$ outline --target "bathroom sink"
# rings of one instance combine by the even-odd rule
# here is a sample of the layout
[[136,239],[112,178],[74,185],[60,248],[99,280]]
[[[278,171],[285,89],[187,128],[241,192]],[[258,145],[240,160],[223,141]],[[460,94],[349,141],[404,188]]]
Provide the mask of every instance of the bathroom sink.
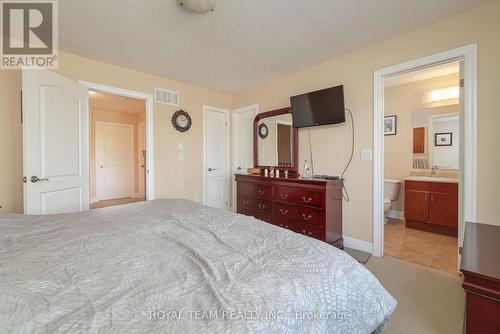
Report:
[[431,182],[452,183],[458,183],[460,179],[456,178],[452,178],[436,176],[409,176],[404,179],[407,181],[412,181]]

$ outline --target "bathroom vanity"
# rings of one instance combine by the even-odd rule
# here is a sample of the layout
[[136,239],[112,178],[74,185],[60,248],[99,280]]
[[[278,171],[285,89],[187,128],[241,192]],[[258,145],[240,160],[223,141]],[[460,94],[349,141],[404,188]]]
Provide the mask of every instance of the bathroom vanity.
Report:
[[458,180],[453,178],[431,177],[422,177],[417,176],[406,178],[404,187],[405,191],[405,205],[404,210],[406,227],[424,230],[432,232],[455,236],[458,236]]

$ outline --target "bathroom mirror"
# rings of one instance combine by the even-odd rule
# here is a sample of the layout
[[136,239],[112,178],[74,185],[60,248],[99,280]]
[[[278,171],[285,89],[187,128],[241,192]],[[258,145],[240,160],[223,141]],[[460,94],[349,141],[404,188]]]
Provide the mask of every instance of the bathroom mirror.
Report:
[[415,110],[413,114],[413,169],[431,169],[434,165],[439,169],[443,169],[458,170],[459,164],[459,122],[458,105],[450,105],[450,106],[426,108]]
[[286,108],[263,113],[257,115],[254,121],[254,163],[256,167],[278,167],[281,169],[288,169],[293,172],[297,172],[297,152],[298,132],[296,128],[293,128],[293,122],[290,108]]

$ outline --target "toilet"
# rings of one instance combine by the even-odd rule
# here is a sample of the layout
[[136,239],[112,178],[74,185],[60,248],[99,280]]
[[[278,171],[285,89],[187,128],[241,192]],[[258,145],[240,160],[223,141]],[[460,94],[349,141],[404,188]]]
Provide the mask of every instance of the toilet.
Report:
[[384,220],[386,224],[389,220],[386,216],[387,214],[390,210],[392,206],[392,202],[398,199],[401,185],[401,180],[389,179],[385,179],[384,182]]

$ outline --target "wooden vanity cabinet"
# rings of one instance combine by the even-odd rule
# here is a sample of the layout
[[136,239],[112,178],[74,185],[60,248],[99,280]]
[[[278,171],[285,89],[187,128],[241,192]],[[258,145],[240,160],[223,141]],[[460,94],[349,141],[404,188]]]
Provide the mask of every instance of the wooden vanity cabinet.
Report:
[[432,232],[456,236],[458,232],[458,183],[452,183],[428,182],[416,181],[405,181],[405,213],[406,227],[425,230]]

